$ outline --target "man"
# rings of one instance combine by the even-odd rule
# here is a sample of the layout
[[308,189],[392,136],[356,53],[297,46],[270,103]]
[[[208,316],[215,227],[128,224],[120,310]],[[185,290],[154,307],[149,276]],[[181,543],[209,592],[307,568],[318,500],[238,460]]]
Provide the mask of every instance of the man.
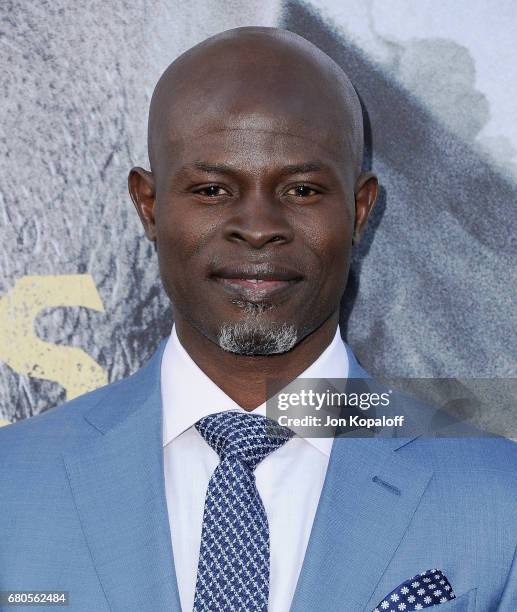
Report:
[[153,94],[149,119],[150,170],[132,168],[128,187],[148,238],[155,242],[163,285],[172,302],[175,323],[170,337],[138,373],[31,419],[0,430],[1,477],[0,585],[3,590],[67,590],[73,611],[270,610],[276,612],[407,610],[442,605],[444,610],[517,610],[516,513],[517,453],[509,441],[490,439],[398,439],[301,438],[283,427],[271,431],[264,416],[267,382],[273,379],[366,377],[341,337],[338,322],[340,300],[346,285],[352,243],[358,240],[377,196],[377,180],[372,173],[362,173],[362,121],[359,101],[346,75],[332,60],[304,39],[283,30],[245,27],[220,34],[186,52],[164,72]]

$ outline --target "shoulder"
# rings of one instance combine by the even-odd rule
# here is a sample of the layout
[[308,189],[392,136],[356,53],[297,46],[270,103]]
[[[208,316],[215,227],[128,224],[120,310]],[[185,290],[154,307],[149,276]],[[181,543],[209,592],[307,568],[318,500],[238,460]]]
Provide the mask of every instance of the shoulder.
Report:
[[29,457],[40,454],[45,451],[62,450],[72,445],[88,431],[84,416],[90,409],[105,399],[126,383],[127,379],[123,379],[114,383],[109,384],[39,414],[0,428],[0,460],[4,468],[14,464],[19,458],[23,458],[27,461]]
[[124,418],[127,405],[139,402],[148,389],[159,382],[159,370],[156,366],[160,362],[161,346],[149,361],[131,375],[73,399],[37,415],[0,428],[0,464],[7,468],[3,470],[4,474],[30,464],[34,466],[35,462],[43,462],[57,456],[62,452],[75,448],[78,443],[86,442],[97,435],[96,424],[91,417],[94,411],[109,422],[111,419]]
[[452,469],[465,469],[477,471],[484,470],[507,472],[517,477],[517,443],[510,439],[494,435],[485,435],[481,434],[476,436],[446,437],[421,436],[396,451],[403,454],[411,454],[434,469],[442,468],[446,466]]
[[43,456],[72,448],[79,442],[96,435],[95,426],[90,417],[89,422],[84,418],[99,405],[101,415],[106,415],[106,419],[124,418],[126,407],[133,403],[137,404],[142,401],[149,389],[159,387],[160,363],[165,342],[162,342],[148,361],[133,374],[118,381],[106,385],[37,415],[0,428],[0,463],[5,466],[13,465],[18,459],[23,463],[29,457]]
[[517,510],[517,444],[511,440],[501,437],[472,437],[446,438],[421,437],[398,449],[397,453],[406,458],[433,471],[433,480],[435,484],[440,485],[467,498],[477,497],[495,500]]

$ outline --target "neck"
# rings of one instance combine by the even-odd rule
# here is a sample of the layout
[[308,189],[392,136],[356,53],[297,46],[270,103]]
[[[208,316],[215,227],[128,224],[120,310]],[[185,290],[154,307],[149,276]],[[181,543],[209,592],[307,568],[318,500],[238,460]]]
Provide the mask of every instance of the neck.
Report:
[[179,315],[175,320],[176,332],[181,343],[192,359],[209,378],[241,407],[249,411],[253,410],[268,399],[267,382],[276,379],[288,384],[312,364],[330,344],[336,332],[339,316],[338,310],[318,328],[306,336],[292,349],[286,353],[263,356],[248,356],[231,353],[220,348],[218,344],[210,340]]

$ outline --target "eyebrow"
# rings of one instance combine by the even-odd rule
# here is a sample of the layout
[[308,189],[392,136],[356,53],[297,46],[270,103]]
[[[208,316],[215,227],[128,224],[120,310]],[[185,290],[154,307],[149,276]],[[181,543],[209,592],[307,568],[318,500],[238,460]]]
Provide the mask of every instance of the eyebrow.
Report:
[[286,175],[293,174],[302,174],[311,172],[315,172],[323,170],[324,168],[321,164],[314,162],[308,162],[300,164],[290,165],[285,166],[282,170],[282,174]]
[[[325,169],[326,167],[316,162],[306,162],[299,164],[290,164],[283,167],[280,173],[282,175],[303,174],[320,171]],[[224,164],[212,164],[196,160],[190,165],[203,172],[213,174],[234,174],[238,171],[231,166]]]
[[225,164],[209,164],[204,162],[198,161],[194,161],[192,165],[197,169],[207,173],[232,174],[236,171],[232,167]]

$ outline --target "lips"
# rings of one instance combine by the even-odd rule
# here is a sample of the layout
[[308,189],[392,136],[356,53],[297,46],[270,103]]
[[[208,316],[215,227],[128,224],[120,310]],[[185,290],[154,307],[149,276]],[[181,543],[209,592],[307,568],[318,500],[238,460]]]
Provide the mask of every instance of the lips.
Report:
[[225,266],[213,271],[211,278],[215,281],[226,291],[232,294],[237,295],[246,300],[258,302],[265,301],[274,296],[279,297],[283,294],[289,292],[304,276],[294,269],[269,263],[264,264]]

